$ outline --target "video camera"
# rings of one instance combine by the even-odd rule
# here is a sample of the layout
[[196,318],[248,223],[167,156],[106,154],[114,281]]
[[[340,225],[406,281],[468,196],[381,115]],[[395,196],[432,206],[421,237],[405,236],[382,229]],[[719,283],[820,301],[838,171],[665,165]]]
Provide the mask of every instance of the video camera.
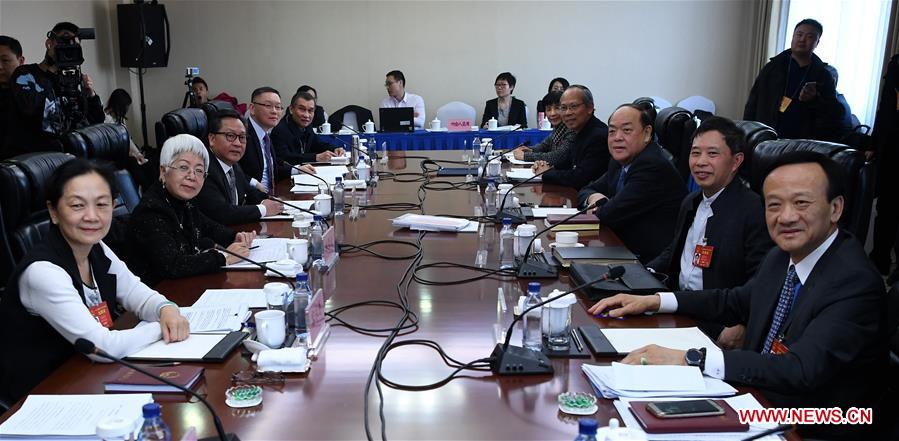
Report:
[[78,33],[74,34],[62,32],[55,34],[51,31],[47,34],[48,39],[55,40],[55,64],[58,68],[59,88],[56,92],[61,101],[66,127],[71,129],[84,119],[84,111],[81,66],[84,62],[81,40],[95,40],[95,28],[79,28]]

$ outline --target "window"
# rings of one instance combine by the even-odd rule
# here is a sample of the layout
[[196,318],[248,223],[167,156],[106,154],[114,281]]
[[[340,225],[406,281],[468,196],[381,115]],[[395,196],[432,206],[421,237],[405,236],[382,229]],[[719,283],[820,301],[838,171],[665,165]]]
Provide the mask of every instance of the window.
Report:
[[873,125],[881,81],[883,59],[891,6],[891,2],[886,0],[849,1],[845,0],[789,0],[785,5],[787,15],[785,26],[780,35],[784,38],[783,49],[789,48],[793,29],[800,20],[807,18],[813,18],[822,24],[824,31],[815,53],[825,62],[835,67],[839,73],[837,91],[845,95],[852,111],[862,124]]

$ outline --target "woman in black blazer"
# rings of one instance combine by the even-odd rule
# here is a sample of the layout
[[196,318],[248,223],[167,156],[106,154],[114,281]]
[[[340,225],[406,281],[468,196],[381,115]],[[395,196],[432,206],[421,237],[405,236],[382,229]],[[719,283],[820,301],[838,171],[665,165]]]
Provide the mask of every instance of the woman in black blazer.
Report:
[[527,121],[526,106],[524,102],[511,96],[516,84],[516,78],[509,72],[503,72],[496,77],[495,84],[497,99],[487,100],[482,120],[482,127],[486,128],[490,119],[494,117],[497,121],[497,126],[502,126],[520,124],[523,128],[527,128]]

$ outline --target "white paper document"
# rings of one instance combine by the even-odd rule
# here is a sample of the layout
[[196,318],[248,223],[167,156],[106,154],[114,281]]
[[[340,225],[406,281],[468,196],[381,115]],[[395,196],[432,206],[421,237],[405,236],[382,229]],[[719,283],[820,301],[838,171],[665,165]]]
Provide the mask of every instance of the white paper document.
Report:
[[[283,259],[287,257],[286,244],[286,238],[268,238],[260,239],[258,238],[253,241],[250,253],[249,259],[261,263],[271,263]],[[234,264],[224,266],[225,269],[238,269],[261,270],[258,266],[246,261],[242,261]]]
[[135,422],[135,429],[142,420],[142,405],[153,402],[152,394],[147,393],[135,394],[54,395],[31,395],[27,397],[21,408],[0,426],[0,438],[43,437],[63,437],[71,439],[96,439],[96,425],[99,420],[110,415]]
[[515,159],[514,155],[512,152],[508,152],[504,154],[505,159],[507,159],[511,164],[516,165],[531,165],[535,163],[532,161],[527,161]]
[[632,365],[612,362],[613,386],[616,390],[631,391],[691,391],[704,389],[703,375],[697,367],[691,366],[656,365]]
[[210,307],[245,304],[249,308],[267,308],[267,304],[265,295],[262,289],[207,289],[201,296],[192,306],[195,307]]
[[[619,380],[615,374],[612,366],[605,366],[585,364],[581,367],[597,393],[608,399],[614,399],[620,397],[647,398],[679,396],[677,397],[722,397],[735,395],[737,390],[722,380],[701,376],[702,384],[687,383],[679,384],[676,391],[673,386],[655,383],[661,380],[649,378],[649,375],[636,375],[631,378],[622,378],[624,387],[635,387],[640,390],[619,389]],[[646,390],[650,388],[658,388],[667,390]],[[679,389],[682,387],[693,387],[693,389]],[[645,384],[641,385],[644,380]]]
[[[534,176],[534,173],[531,168],[523,167],[525,168],[512,168],[506,171],[506,175],[507,179],[514,180],[525,180],[530,178]],[[539,182],[543,178],[539,177],[530,182]]]
[[185,340],[173,343],[165,343],[162,339],[128,356],[129,359],[197,360],[201,360],[221,341],[229,334],[192,334]]
[[458,232],[463,231],[466,227],[471,228],[471,224],[475,225],[473,231],[477,231],[477,224],[468,220],[448,217],[423,215],[407,213],[391,220],[394,227],[407,228],[412,230]]
[[572,215],[580,211],[576,208],[547,207],[536,207],[532,209],[534,219],[535,218],[545,218],[549,215]]
[[261,221],[267,221],[288,220],[293,220],[293,216],[289,214],[285,213],[269,215],[260,218]]
[[248,318],[249,314],[248,308],[246,304],[231,304],[206,307],[184,307],[180,308],[181,314],[189,321],[191,333],[227,332],[240,330],[244,321]]
[[602,332],[618,353],[628,353],[634,350],[650,344],[654,344],[671,349],[686,350],[693,348],[705,348],[709,351],[720,350],[698,327],[682,328],[603,328]]

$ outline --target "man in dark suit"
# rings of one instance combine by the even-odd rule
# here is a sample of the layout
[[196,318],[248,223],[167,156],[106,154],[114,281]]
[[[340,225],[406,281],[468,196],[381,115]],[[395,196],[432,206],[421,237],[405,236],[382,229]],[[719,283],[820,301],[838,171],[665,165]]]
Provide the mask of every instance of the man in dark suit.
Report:
[[672,239],[678,209],[686,193],[686,186],[675,168],[663,154],[658,144],[652,142],[653,129],[650,114],[633,104],[623,104],[610,116],[608,128],[608,149],[613,160],[609,162],[607,172],[579,192],[579,202],[582,207],[604,199],[610,200],[594,212],[602,224],[611,228],[625,244],[644,264],[659,254]]
[[208,143],[211,152],[207,178],[196,200],[201,211],[210,218],[224,225],[244,224],[257,221],[262,217],[279,213],[284,209],[281,203],[267,199],[266,194],[253,187],[238,163],[243,156],[246,148],[247,131],[239,114],[230,108],[217,112],[209,121]]
[[[633,351],[624,359],[624,363],[691,365],[699,366],[706,375],[761,389],[774,407],[874,408],[880,395],[882,375],[888,363],[885,290],[883,282],[858,241],[848,233],[839,230],[838,223],[844,207],[845,177],[839,165],[820,154],[799,151],[785,154],[773,164],[763,184],[767,229],[777,246],[768,253],[755,276],[745,285],[733,289],[669,293],[646,296],[617,295],[598,302],[589,312],[617,316],[651,311],[683,313],[701,319],[717,319],[728,325],[746,324],[746,336],[743,349],[722,351],[715,348],[699,348],[682,351],[652,345]],[[799,426],[803,436],[859,439],[862,426],[830,425],[825,427]]]
[[[701,190],[684,197],[676,222],[674,239],[662,253],[646,265],[653,270],[667,274],[669,287],[681,291],[734,287],[742,285],[754,275],[758,265],[773,245],[765,227],[763,206],[760,196],[749,189],[736,175],[744,159],[745,135],[733,122],[725,118],[713,116],[705,120],[695,132],[689,158],[690,171]],[[701,323],[700,328],[727,350],[740,347],[745,329],[742,325],[725,328],[718,322]]]
[[286,178],[294,174],[290,166],[277,157],[272,144],[271,131],[278,124],[283,109],[279,93],[276,89],[269,87],[260,87],[253,91],[248,109],[249,116],[248,121],[247,147],[244,156],[239,160],[244,171],[251,179],[251,184],[255,186],[261,191],[268,193],[272,193],[275,181]]
[[328,162],[335,155],[344,155],[344,149],[335,147],[322,141],[312,129],[312,123],[316,107],[315,97],[308,92],[297,92],[292,99],[287,114],[272,131],[271,135],[276,157],[292,164],[297,164],[315,162]]
[[593,115],[595,109],[593,93],[586,87],[581,85],[571,85],[563,94],[560,101],[560,109],[562,113],[562,121],[568,129],[576,133],[573,144],[556,163],[554,167],[543,161],[537,161],[532,168],[535,174],[545,172],[541,178],[544,183],[567,186],[579,189],[605,173],[609,163],[609,150],[606,143],[608,126]]

